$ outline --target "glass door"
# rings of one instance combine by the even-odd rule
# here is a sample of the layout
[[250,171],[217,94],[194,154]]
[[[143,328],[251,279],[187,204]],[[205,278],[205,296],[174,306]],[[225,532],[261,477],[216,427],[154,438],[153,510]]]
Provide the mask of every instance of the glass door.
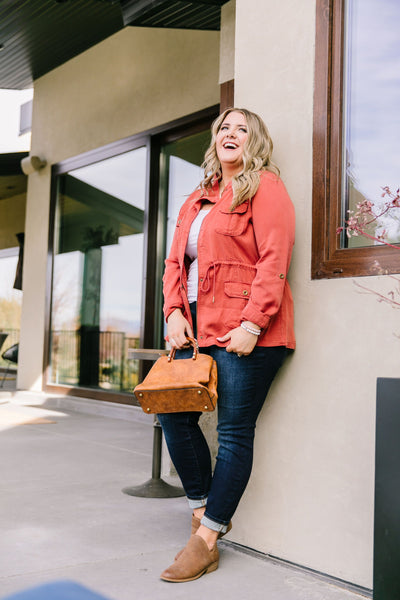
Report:
[[[198,186],[203,177],[203,171],[201,167],[204,159],[204,155],[210,143],[211,135],[208,126],[206,130],[169,142],[164,143],[161,148],[160,163],[161,168],[160,177],[160,204],[162,215],[163,229],[164,255],[168,256],[180,208],[187,198]],[[160,332],[163,341],[165,334],[165,325]],[[159,303],[162,304],[162,292],[160,288],[159,293]],[[161,282],[162,273],[160,273],[157,280]],[[162,261],[160,271],[163,270],[164,263]],[[158,312],[162,314],[161,305]]]
[[51,299],[47,322],[48,334],[45,353],[47,390],[73,386],[75,395],[126,403],[135,402],[131,391],[151,367],[151,361],[137,358],[136,348],[164,348],[164,337],[162,283],[165,257],[169,250],[179,208],[203,178],[201,164],[210,140],[210,124],[215,115],[214,109],[208,109],[195,118],[175,126],[170,125],[160,132],[133,136],[54,166],[53,207],[53,230],[51,271]]
[[50,347],[50,372],[49,383],[122,392],[131,391],[138,381],[138,361],[130,360],[128,350],[139,346],[143,309],[142,304],[144,273],[144,236],[147,148],[141,147],[85,167],[72,170],[58,177],[53,272]]

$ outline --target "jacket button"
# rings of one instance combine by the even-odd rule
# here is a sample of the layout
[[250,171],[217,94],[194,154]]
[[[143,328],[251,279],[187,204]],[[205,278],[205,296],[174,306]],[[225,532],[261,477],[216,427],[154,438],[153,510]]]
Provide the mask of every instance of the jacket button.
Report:
[[247,296],[249,292],[247,291],[249,290],[243,290],[243,295]]
[[200,278],[200,282],[203,282],[203,278]]
[[282,272],[279,276],[280,279],[284,279],[285,277],[285,276]]

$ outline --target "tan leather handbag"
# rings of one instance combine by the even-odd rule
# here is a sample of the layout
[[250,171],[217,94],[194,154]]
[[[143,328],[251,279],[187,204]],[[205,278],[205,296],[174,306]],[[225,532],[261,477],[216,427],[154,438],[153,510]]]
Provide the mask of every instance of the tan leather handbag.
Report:
[[169,355],[160,357],[155,363],[143,381],[135,387],[134,393],[144,412],[149,413],[165,413],[195,411],[214,411],[217,400],[217,366],[215,360],[210,356],[199,353],[196,339],[188,338],[188,340],[193,347],[193,358],[174,360],[176,350],[172,349]]

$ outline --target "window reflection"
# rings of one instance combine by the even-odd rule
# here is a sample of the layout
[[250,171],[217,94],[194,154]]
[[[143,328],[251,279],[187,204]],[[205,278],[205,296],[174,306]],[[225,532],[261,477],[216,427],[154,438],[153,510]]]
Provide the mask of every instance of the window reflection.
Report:
[[[165,195],[164,204],[167,208],[164,218],[166,222],[165,243],[165,256],[169,253],[179,211],[186,199],[198,186],[203,177],[203,170],[200,166],[203,162],[205,152],[209,146],[211,137],[209,129],[164,145],[161,151],[161,161],[162,169],[161,178],[164,183],[163,190]],[[159,289],[160,305],[159,311],[161,315],[162,293]],[[164,328],[160,335],[163,339],[166,334],[166,328],[164,323]],[[163,269],[163,263],[159,277],[160,282]]]
[[204,159],[204,155],[210,143],[210,132],[207,130],[165,145],[162,150],[164,157],[166,176],[168,184],[167,245],[167,255],[170,248],[178,214],[182,205],[187,198],[198,186],[203,177],[203,172],[201,165]]
[[[0,175],[0,331],[3,341],[0,351],[0,369],[6,368],[10,365],[1,358],[1,355],[13,345],[19,343],[23,280],[22,265],[25,221],[27,178],[24,174]],[[15,374],[4,380],[15,379]]]
[[123,391],[131,390],[137,383],[138,363],[129,359],[129,348],[137,347],[139,342],[142,306],[143,259],[146,156],[146,148],[138,149],[59,176],[56,215],[54,264],[52,300],[51,363],[50,382]]
[[[355,210],[358,203],[366,199],[373,202],[377,213],[384,200],[381,196],[383,186],[389,186],[394,192],[399,186],[398,167],[399,163],[398,146],[399,128],[400,72],[398,67],[399,55],[400,33],[398,25],[400,21],[400,3],[396,0],[346,0],[346,41],[344,87],[344,123],[343,170],[345,174],[343,192],[344,217],[347,218],[347,210]],[[370,232],[373,236],[378,228],[387,230],[387,239],[392,243],[400,243],[400,220],[392,216],[377,223]],[[347,243],[352,247],[374,244],[363,237],[352,237]]]
[[[19,342],[20,321],[21,315],[22,295],[21,291],[14,289],[17,268],[18,262],[19,250],[16,246],[15,248],[0,249],[0,334],[7,335],[0,348],[0,368],[7,368],[8,363],[1,358],[2,353],[14,344]],[[0,382],[3,375],[1,373]],[[16,377],[11,375],[13,379]]]

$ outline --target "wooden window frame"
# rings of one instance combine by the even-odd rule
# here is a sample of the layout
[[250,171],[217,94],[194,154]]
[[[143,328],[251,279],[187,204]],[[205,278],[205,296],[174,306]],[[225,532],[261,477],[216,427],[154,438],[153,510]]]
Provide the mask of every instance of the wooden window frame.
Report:
[[400,249],[383,246],[374,246],[355,248],[340,248],[340,236],[335,232],[342,224],[341,188],[342,182],[343,67],[344,63],[344,22],[345,0],[317,0],[316,9],[316,33],[313,144],[312,254],[311,269],[311,279],[331,278],[400,273]]
[[234,107],[234,79],[223,82],[220,86],[220,113],[224,112],[228,108]]

